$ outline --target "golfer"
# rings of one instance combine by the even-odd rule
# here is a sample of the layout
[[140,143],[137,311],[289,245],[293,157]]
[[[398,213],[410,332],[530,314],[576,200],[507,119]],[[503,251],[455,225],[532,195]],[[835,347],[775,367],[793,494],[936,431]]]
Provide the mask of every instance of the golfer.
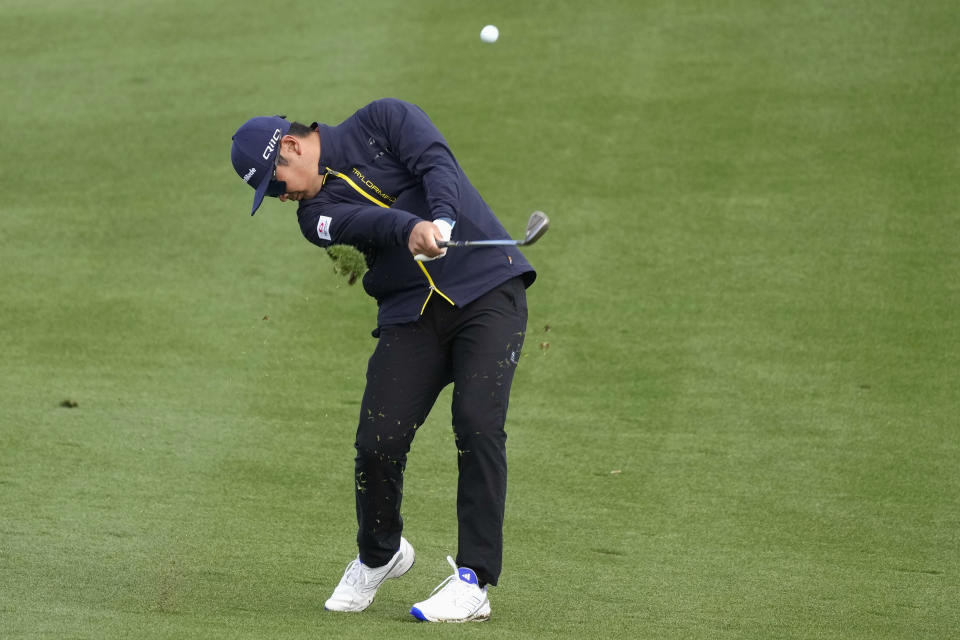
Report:
[[512,379],[521,352],[527,319],[525,290],[535,280],[535,271],[515,246],[440,249],[437,240],[508,238],[508,234],[462,170],[442,135],[419,107],[393,98],[369,103],[337,126],[315,123],[308,126],[278,117],[256,117],[243,124],[233,136],[232,161],[237,174],[255,191],[251,216],[267,195],[298,202],[299,228],[306,239],[324,249],[333,244],[350,244],[364,253],[368,267],[362,286],[378,303],[377,345],[369,361],[355,442],[355,490],[359,551],[324,606],[331,611],[357,612],[368,608],[385,579],[403,576],[414,564],[414,550],[402,533],[403,476],[411,443],[445,385],[453,383],[452,418],[459,472],[457,497],[458,547],[452,573],[430,597],[413,605],[410,613],[421,620],[457,622],[488,619],[491,610],[486,587],[496,585],[501,572],[507,469],[504,428]]

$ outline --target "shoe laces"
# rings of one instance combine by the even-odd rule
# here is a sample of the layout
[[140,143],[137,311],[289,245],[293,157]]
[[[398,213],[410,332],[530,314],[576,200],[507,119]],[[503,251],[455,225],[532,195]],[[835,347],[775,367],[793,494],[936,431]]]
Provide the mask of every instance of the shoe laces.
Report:
[[349,563],[345,571],[342,581],[343,583],[352,587],[355,587],[362,582],[363,572],[363,566],[358,556]]
[[371,585],[379,585],[386,572],[385,568],[372,569],[363,564],[359,556],[348,564],[343,577],[342,583],[356,590],[363,590],[371,588]]

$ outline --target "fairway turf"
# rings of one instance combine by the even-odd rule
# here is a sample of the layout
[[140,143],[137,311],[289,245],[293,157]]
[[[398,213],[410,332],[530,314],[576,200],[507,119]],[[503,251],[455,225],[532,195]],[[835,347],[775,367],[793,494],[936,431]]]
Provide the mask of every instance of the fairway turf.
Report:
[[[171,0],[5,0],[0,11],[0,191],[0,638],[363,638],[468,636],[490,638],[948,638],[960,630],[960,276],[960,128],[960,8],[954,0],[793,2],[418,2],[333,5]],[[447,389],[414,443],[406,473],[404,519],[418,562],[406,577],[388,582],[362,615],[332,614],[321,609],[356,550],[352,446],[376,306],[299,233],[292,206],[270,200],[250,219],[251,195],[227,161],[231,134],[250,116],[275,114],[336,124],[366,102],[387,95],[416,102],[437,122],[471,179],[515,237],[537,208],[551,216],[551,232],[525,252],[540,274],[529,294],[530,324],[507,419],[510,472],[503,576],[491,593],[491,622],[453,627],[416,623],[407,612],[450,572],[444,556],[455,553],[455,456]],[[482,44],[478,32],[488,23],[501,29],[497,44]]]

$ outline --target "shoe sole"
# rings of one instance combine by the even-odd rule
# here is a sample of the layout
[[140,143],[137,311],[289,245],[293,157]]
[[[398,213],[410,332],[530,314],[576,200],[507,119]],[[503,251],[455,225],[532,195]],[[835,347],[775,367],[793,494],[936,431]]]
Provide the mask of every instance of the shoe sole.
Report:
[[441,623],[454,623],[477,622],[484,622],[489,620],[490,616],[489,610],[485,613],[479,612],[465,618],[451,619],[437,619],[433,620],[427,617],[421,610],[414,606],[409,613],[419,620],[424,622]]

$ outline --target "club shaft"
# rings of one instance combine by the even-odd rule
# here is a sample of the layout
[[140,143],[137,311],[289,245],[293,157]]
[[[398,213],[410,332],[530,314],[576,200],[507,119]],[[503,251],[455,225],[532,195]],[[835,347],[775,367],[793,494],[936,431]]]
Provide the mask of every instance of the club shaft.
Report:
[[438,241],[437,244],[440,248],[451,247],[482,246],[510,246],[523,245],[522,241],[510,239],[495,239],[493,240],[459,241]]

